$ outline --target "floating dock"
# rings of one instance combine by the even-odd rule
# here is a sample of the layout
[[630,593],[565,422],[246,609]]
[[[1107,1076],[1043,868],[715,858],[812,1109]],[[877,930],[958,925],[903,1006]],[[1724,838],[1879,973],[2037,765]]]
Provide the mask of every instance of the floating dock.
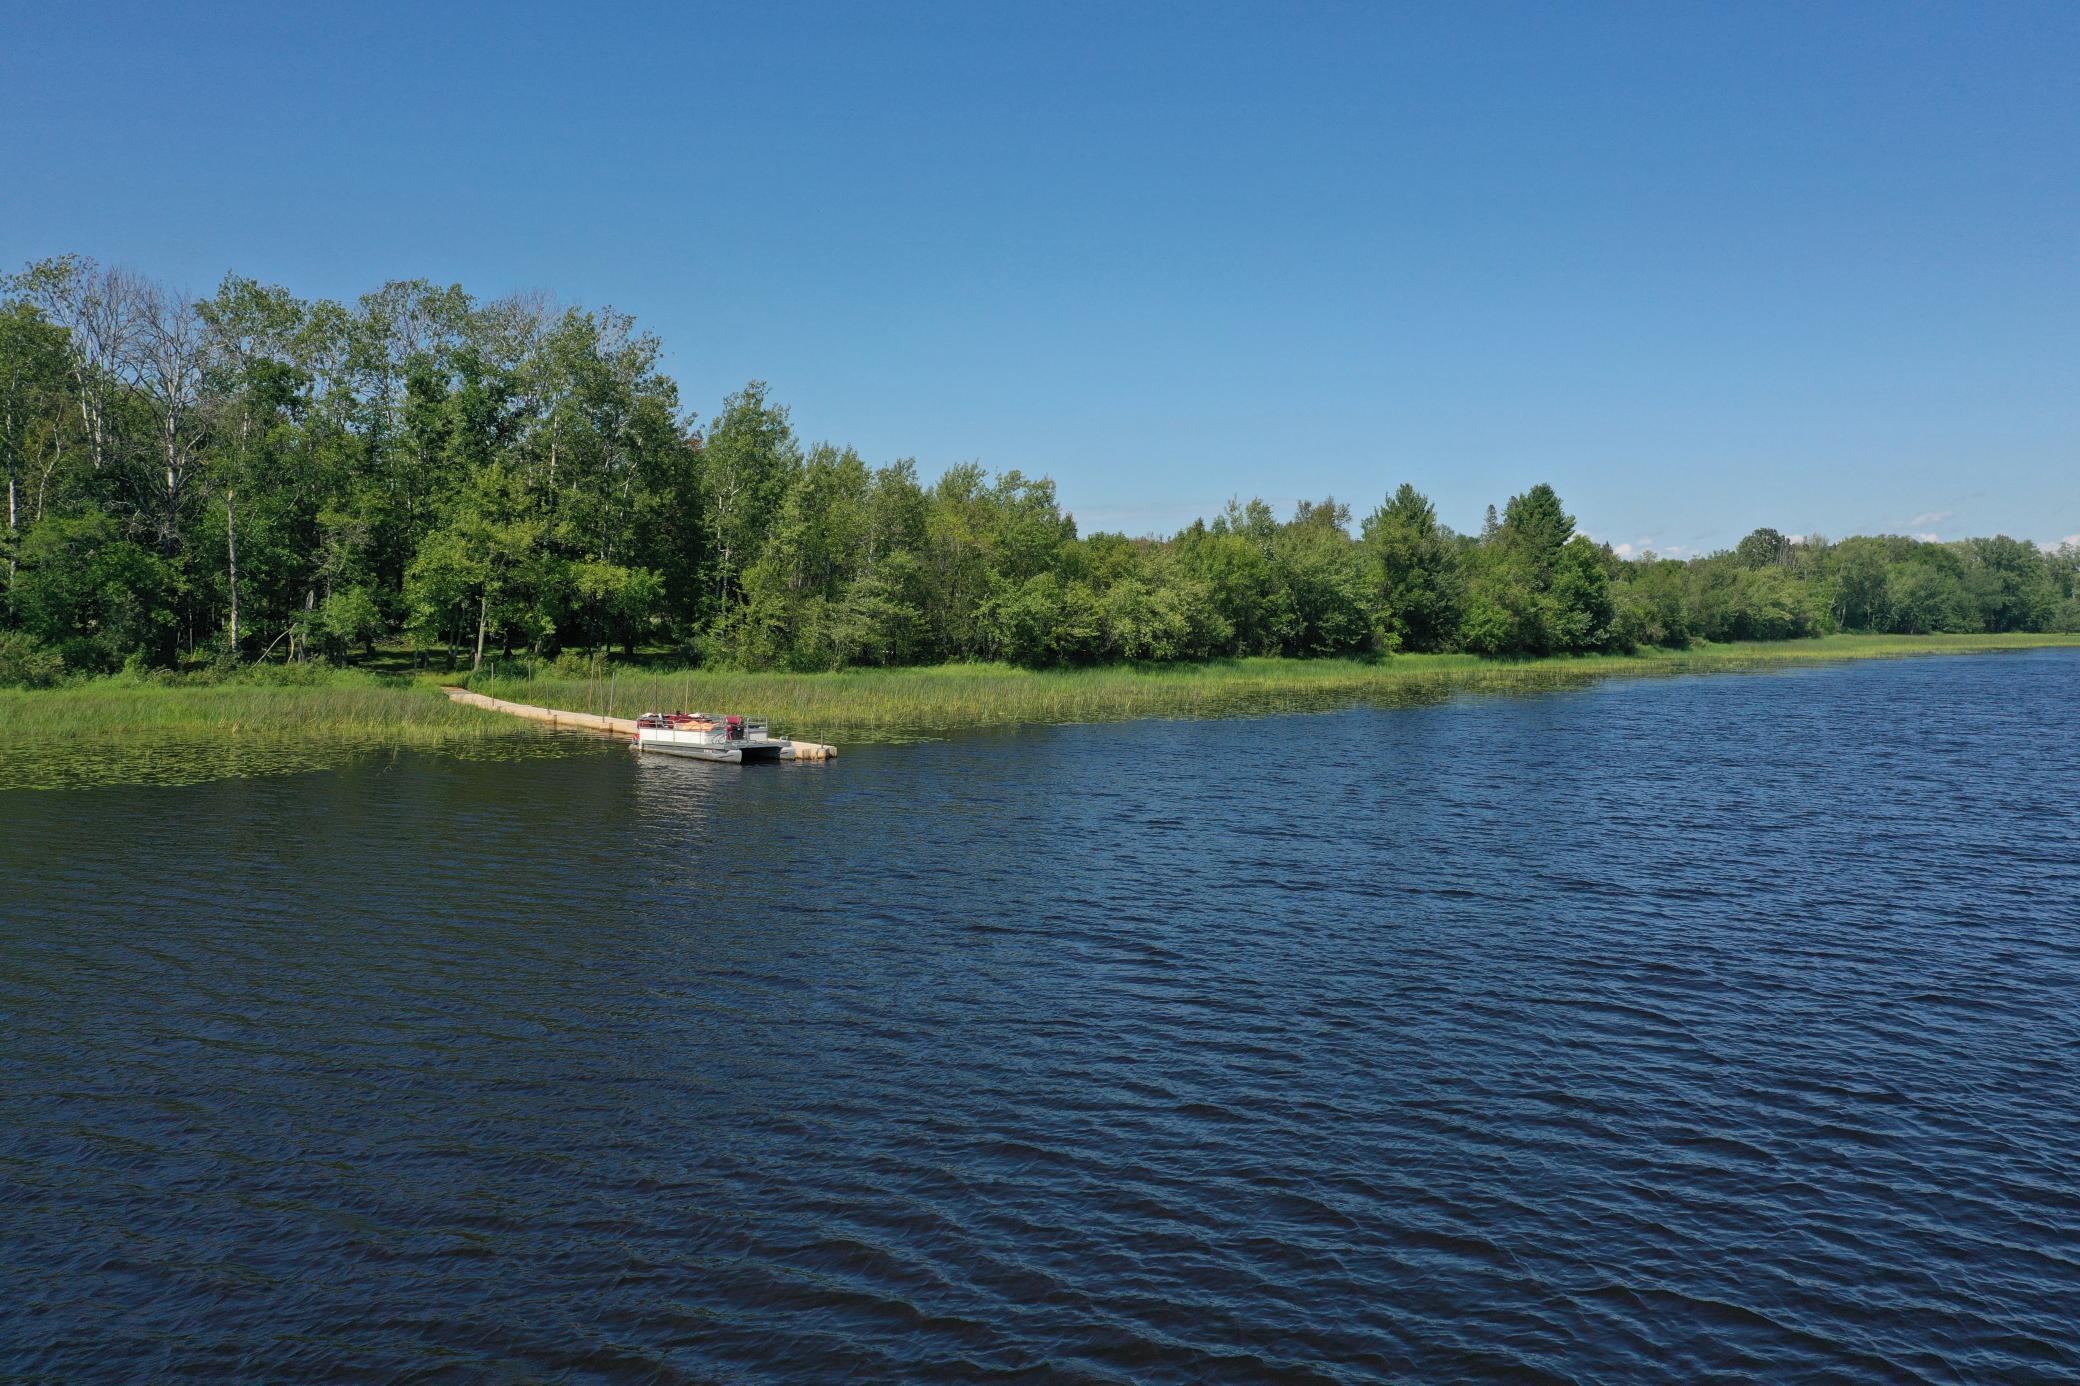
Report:
[[[458,687],[448,686],[441,690],[453,701],[562,728],[593,731],[603,734],[625,736],[633,740],[638,729],[635,719],[559,710],[496,699]],[[831,745],[787,738],[782,744],[781,758],[810,761],[824,761],[836,756],[837,748]]]

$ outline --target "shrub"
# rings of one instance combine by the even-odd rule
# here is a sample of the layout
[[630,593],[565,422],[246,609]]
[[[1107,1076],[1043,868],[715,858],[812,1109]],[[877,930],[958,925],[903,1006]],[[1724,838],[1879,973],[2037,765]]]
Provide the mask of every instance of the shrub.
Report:
[[565,651],[554,661],[553,674],[556,678],[579,679],[589,679],[603,676],[605,669],[604,655],[587,655],[578,651]]
[[26,633],[0,631],[0,686],[15,686],[29,688],[51,687],[63,679],[66,665],[61,653],[40,643]]

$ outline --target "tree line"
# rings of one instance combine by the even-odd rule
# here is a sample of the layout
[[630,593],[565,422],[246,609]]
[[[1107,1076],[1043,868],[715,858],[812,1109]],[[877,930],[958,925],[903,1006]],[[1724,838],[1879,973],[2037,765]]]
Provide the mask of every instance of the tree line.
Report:
[[1756,530],[1731,551],[1691,560],[1622,557],[1582,535],[1551,486],[1535,485],[1488,513],[1479,533],[1455,533],[1408,483],[1362,517],[1331,497],[1282,517],[1254,498],[1165,538],[1079,532],[1048,479],[960,464],[928,483],[909,460],[872,467],[848,446],[803,445],[765,385],[752,381],[702,427],[659,366],[662,344],[625,314],[517,296],[488,301],[422,280],[392,282],[350,304],[308,299],[233,274],[208,298],[191,298],[129,271],[68,255],[0,279],[0,461],[6,476],[5,530],[0,530],[0,682],[35,683],[120,669],[349,659],[400,646],[453,665],[502,654],[670,648],[689,661],[801,671],[984,658],[1037,666],[1252,655],[1464,650],[1502,657],[1808,636],[1838,629],[1901,632],[2080,629],[2080,550],[2049,553],[2006,536],[1941,544],[1893,536],[1827,541]]

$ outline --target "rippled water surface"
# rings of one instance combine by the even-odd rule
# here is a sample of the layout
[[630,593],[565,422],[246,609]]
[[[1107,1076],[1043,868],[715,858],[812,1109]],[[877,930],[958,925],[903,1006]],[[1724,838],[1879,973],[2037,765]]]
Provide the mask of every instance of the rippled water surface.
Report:
[[1040,729],[854,752],[829,767],[643,763],[612,747],[555,761],[414,757],[252,781],[0,796],[0,1377],[657,1379],[1633,1379],[2074,1380],[2080,1351],[2080,653],[1883,662],[1299,718]]

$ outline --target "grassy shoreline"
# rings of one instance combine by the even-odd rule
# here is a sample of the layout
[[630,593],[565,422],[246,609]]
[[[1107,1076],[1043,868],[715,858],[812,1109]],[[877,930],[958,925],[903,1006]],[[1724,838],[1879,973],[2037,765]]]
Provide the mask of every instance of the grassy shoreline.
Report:
[[0,690],[0,790],[82,788],[109,785],[189,784],[338,767],[370,755],[407,750],[525,755],[545,740],[526,724],[452,703],[433,684],[334,669],[309,682],[152,683],[117,676],[42,690]]
[[1437,700],[1461,692],[1510,692],[1562,687],[1600,679],[1762,668],[1801,662],[2080,646],[2080,634],[1841,636],[1814,639],[1510,661],[1460,654],[1402,654],[1376,661],[1249,659],[1198,664],[1036,671],[1001,665],[954,665],[817,674],[623,670],[604,680],[479,676],[469,686],[499,697],[546,706],[633,716],[650,709],[744,710],[766,715],[780,732],[830,740],[899,740],[979,727],[1125,720],[1142,717],[1213,717]]
[[[982,727],[1160,718],[1215,717],[1438,701],[1461,693],[1500,693],[1569,687],[1602,679],[1769,668],[1804,662],[2080,646],[2080,635],[1855,636],[1507,662],[1466,655],[1401,655],[1375,661],[1252,659],[1203,664],[1036,671],[1000,665],[959,665],[817,674],[619,669],[603,679],[531,678],[491,670],[469,682],[481,692],[548,706],[632,716],[649,709],[743,710],[767,716],[780,732],[835,742],[899,741]],[[346,669],[316,673],[309,682],[162,683],[112,677],[41,691],[0,690],[0,787],[206,779],[332,764],[366,752],[406,749],[495,753],[552,736],[530,723],[450,703],[437,688],[456,676],[396,676]],[[101,744],[129,748],[106,764],[58,770]]]

